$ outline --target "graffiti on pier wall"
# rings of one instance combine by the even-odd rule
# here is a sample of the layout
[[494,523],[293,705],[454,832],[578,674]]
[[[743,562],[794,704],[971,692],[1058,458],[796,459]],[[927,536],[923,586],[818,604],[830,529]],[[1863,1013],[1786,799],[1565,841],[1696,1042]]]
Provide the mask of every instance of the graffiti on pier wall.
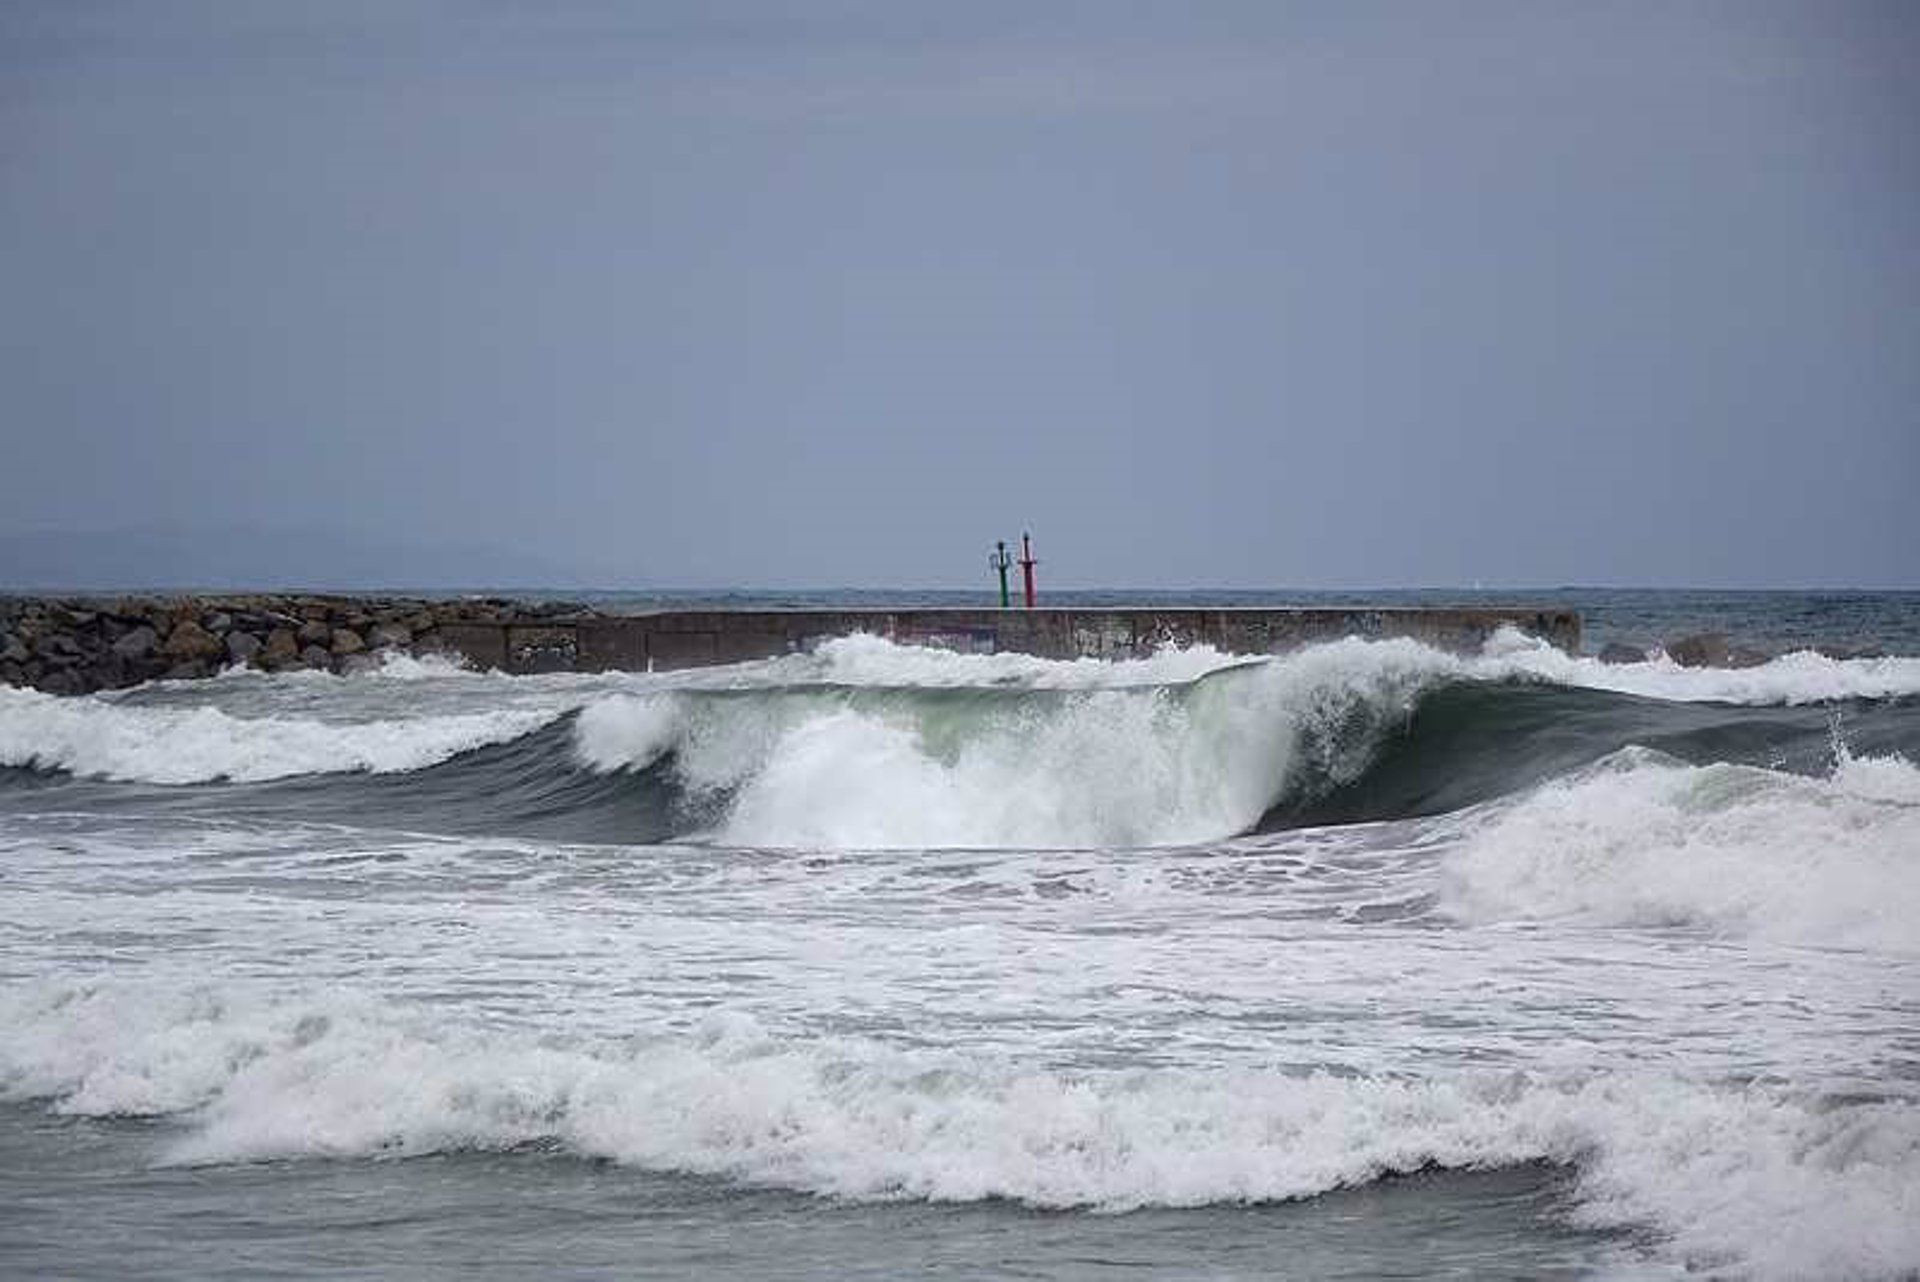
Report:
[[889,628],[887,638],[897,644],[932,648],[964,654],[989,655],[999,652],[997,630],[989,628],[952,629],[905,628]]

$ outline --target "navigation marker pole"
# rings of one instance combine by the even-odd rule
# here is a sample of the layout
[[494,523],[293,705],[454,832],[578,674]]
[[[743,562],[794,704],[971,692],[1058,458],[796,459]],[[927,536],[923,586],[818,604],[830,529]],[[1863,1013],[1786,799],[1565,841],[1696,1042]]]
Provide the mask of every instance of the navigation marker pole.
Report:
[[1037,563],[1032,554],[1030,533],[1023,533],[1022,545],[1023,554],[1018,563],[1022,566],[1024,575],[1025,606],[1029,609],[1035,608],[1036,594],[1034,568]]
[[999,580],[1000,606],[1003,610],[1010,607],[1010,600],[1008,577],[1008,569],[1014,562],[1003,540],[996,543],[996,552],[990,554],[989,561],[990,567],[997,571]]

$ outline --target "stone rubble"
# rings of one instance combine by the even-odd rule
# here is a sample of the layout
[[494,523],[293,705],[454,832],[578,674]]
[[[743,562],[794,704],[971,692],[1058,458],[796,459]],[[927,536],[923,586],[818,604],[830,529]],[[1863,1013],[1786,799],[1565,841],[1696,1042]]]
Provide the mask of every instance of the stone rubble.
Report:
[[234,595],[46,598],[0,595],[0,683],[60,694],[79,694],[128,687],[152,680],[203,678],[234,665],[274,672],[306,668],[338,672],[360,671],[392,654],[437,653],[436,632],[446,624],[531,622],[596,616],[589,607],[567,602],[521,602],[495,597],[436,600],[296,594],[238,594]]

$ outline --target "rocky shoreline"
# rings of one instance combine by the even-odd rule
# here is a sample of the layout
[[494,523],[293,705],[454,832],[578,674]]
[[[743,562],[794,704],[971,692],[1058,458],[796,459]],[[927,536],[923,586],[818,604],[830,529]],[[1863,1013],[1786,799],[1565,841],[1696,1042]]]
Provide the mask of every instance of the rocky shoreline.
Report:
[[532,603],[492,597],[443,600],[361,596],[236,594],[230,595],[100,598],[0,597],[0,683],[60,694],[83,694],[159,680],[197,679],[237,665],[269,671],[308,670],[348,673],[377,665],[389,654],[429,654],[442,650],[439,633],[448,626],[475,623],[531,623],[599,617],[596,611],[574,603]]

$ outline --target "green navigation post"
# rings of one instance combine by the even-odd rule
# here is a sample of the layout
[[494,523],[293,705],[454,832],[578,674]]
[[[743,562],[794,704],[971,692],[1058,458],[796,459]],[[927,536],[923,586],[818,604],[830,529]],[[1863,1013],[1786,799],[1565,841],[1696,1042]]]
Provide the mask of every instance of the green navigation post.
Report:
[[1010,600],[1008,578],[1008,570],[1014,562],[1003,540],[996,543],[996,552],[989,556],[990,567],[997,571],[999,582],[1000,608],[1010,608]]

